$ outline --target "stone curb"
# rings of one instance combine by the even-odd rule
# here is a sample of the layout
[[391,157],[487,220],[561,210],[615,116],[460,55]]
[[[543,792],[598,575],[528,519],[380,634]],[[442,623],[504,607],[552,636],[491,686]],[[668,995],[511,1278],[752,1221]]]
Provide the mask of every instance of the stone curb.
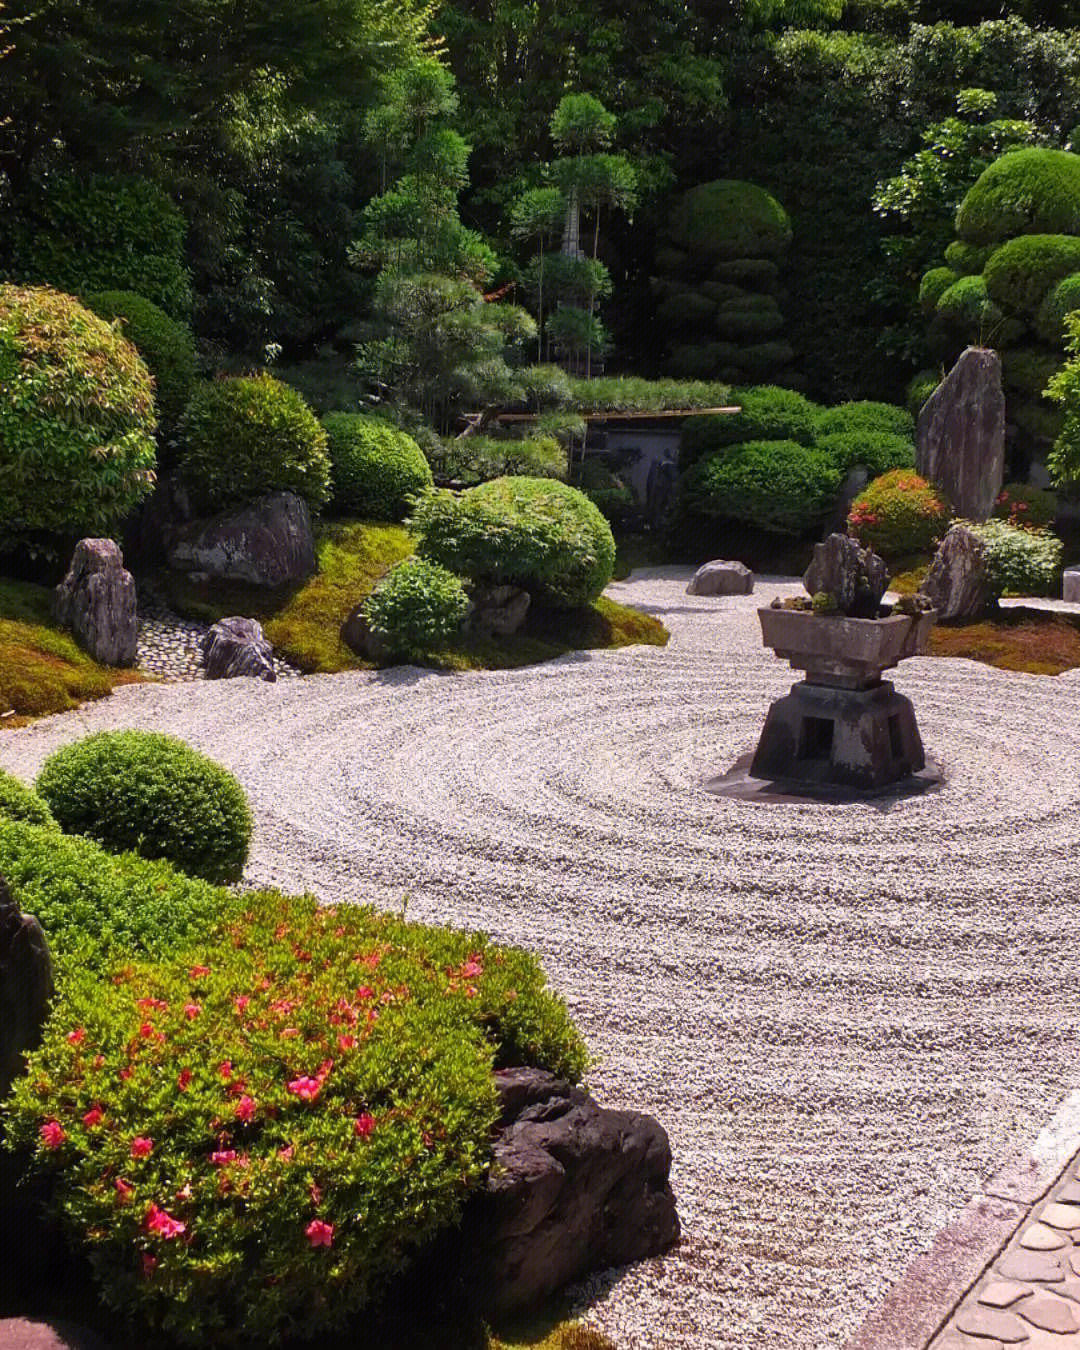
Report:
[[1018,1153],[965,1207],[958,1217],[937,1234],[928,1250],[913,1261],[881,1304],[870,1312],[844,1350],[925,1350],[948,1320],[952,1312],[1027,1217],[1032,1207],[1046,1195],[1080,1150],[1080,1090],[1067,1096],[1027,1152]]

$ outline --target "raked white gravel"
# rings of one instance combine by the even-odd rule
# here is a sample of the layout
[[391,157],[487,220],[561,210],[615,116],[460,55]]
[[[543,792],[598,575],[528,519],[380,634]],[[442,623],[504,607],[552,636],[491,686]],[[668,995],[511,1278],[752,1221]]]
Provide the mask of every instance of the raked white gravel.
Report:
[[763,578],[752,598],[688,598],[686,570],[656,569],[611,587],[612,596],[656,613],[674,634],[669,647],[577,654],[531,669],[455,676],[407,668],[264,684],[248,680],[124,688],[104,702],[0,736],[0,765],[30,780],[49,751],[93,730],[133,726],[177,733],[236,772],[250,794],[258,822],[247,880],[397,906],[408,892],[410,917],[476,927],[538,951],[600,1062],[590,1080],[602,1102],[652,1111],[670,1132],[684,1241],[674,1254],[591,1282],[589,1318],[625,1350],[711,1350],[729,1346],[808,1350],[840,1345],[916,1253],[1010,1154],[1029,1141],[1080,1076],[1080,670],[1055,678],[1003,673],[966,661],[913,659],[896,672],[896,685],[913,698],[927,747],[946,764],[947,786],[926,796],[878,805],[767,804],[715,799],[701,785],[754,744],[768,704],[795,676],[761,646],[755,607],[797,585]]

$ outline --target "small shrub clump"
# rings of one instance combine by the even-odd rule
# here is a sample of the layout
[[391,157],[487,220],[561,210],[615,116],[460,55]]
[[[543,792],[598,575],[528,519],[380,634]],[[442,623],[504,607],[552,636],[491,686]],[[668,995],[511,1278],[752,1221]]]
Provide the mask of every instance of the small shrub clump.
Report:
[[197,385],[180,424],[180,469],[185,481],[203,507],[217,509],[242,504],[270,492],[291,491],[305,499],[312,510],[318,512],[330,495],[330,462],[327,450],[327,434],[299,393],[265,373],[252,376],[223,378]]
[[864,465],[873,478],[898,468],[914,468],[915,450],[910,435],[899,435],[884,431],[867,430],[832,433],[821,437],[817,443],[817,448],[830,456],[844,473],[856,465]]
[[12,775],[0,769],[0,820],[23,822],[29,824],[57,828],[55,820],[47,805],[35,792],[28,788]]
[[371,629],[395,654],[422,655],[443,644],[459,630],[469,610],[469,600],[461,580],[445,568],[424,558],[410,557],[395,565],[364,602],[363,612]]
[[456,573],[477,581],[515,584],[529,590],[535,599],[554,608],[577,608],[597,599],[614,574],[615,544],[609,525],[595,505],[576,489],[555,481],[522,477],[503,477],[456,494],[446,491],[432,492],[418,504],[409,523],[418,537],[417,552]]
[[384,420],[359,414],[333,413],[324,418],[333,482],[333,505],[337,514],[374,520],[399,521],[407,514],[412,499],[433,485],[431,469],[420,448],[412,437]]
[[924,479],[909,469],[899,469],[885,474],[871,483],[854,501],[847,521],[849,532],[864,546],[872,549],[888,560],[932,551],[940,541],[949,522],[949,508],[938,492]]
[[52,1178],[60,1213],[76,1241],[87,1243],[104,1301],[189,1345],[229,1345],[324,1334],[366,1305],[423,1244],[458,1220],[465,1200],[487,1171],[490,1129],[499,1113],[491,1069],[509,1063],[533,1063],[576,1081],[586,1057],[562,1004],[546,991],[536,959],[468,934],[425,929],[351,907],[321,908],[312,900],[260,895],[228,917],[210,939],[158,964],[130,960],[101,975],[71,972],[62,1000],[14,1093],[8,1119],[8,1145],[32,1151],[36,1168]]
[[187,404],[196,377],[196,356],[193,334],[187,325],[170,317],[154,303],[135,293],[126,291],[105,291],[84,296],[85,305],[104,320],[119,321],[121,332],[134,345],[155,381],[155,402],[160,430],[167,433],[175,427]]
[[680,467],[687,468],[697,460],[726,446],[753,441],[790,441],[811,447],[817,436],[817,419],[823,410],[796,391],[770,386],[758,386],[733,392],[731,398],[732,405],[741,408],[738,414],[708,415],[688,418],[683,424],[680,448]]
[[126,731],[98,733],[57,751],[46,760],[35,786],[64,830],[89,837],[115,851],[131,850],[146,858],[165,858],[187,873],[214,882],[230,882],[239,879],[248,853],[252,822],[244,791],[230,773],[180,740],[159,733]]
[[840,486],[841,474],[831,455],[787,439],[744,442],[698,460],[682,479],[679,510],[691,515],[727,519],[775,533],[800,534],[818,525],[828,511]]
[[995,518],[1002,519],[1014,526],[1029,529],[1046,529],[1053,525],[1057,514],[1058,506],[1056,493],[1021,483],[1007,483],[1003,488],[997,499],[993,513]]
[[994,594],[1043,595],[1051,593],[1059,585],[1063,554],[1063,542],[1047,530],[1036,530],[1014,526],[1003,520],[993,518],[983,523],[967,526],[984,544],[984,560],[991,589]]
[[865,400],[848,402],[821,410],[816,416],[816,431],[819,438],[832,435],[856,432],[881,432],[909,439],[913,437],[915,429],[915,419],[907,409],[888,403]]

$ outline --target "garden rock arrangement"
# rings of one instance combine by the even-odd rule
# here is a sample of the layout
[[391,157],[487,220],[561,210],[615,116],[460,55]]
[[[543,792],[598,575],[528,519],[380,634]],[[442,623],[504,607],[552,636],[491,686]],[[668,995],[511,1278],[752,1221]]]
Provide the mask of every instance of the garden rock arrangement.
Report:
[[110,666],[132,666],[136,661],[138,632],[136,590],[132,576],[123,566],[123,556],[117,544],[109,539],[83,539],[76,546],[68,572],[56,589],[54,611],[58,623],[70,628],[78,641],[97,662]]
[[0,1098],[6,1097],[14,1079],[21,1070],[24,1055],[38,1044],[41,1032],[54,991],[52,965],[47,943],[41,928],[34,916],[21,913],[4,879],[0,876]]
[[743,595],[752,593],[754,585],[754,573],[741,562],[715,560],[702,565],[695,573],[687,587],[686,594],[691,595]]
[[308,579],[316,570],[313,532],[307,503],[295,493],[281,492],[267,495],[242,508],[179,527],[168,548],[169,565],[175,569],[219,580],[237,581],[265,587],[277,587]]
[[803,578],[804,587],[811,597],[822,595],[827,597],[833,607],[849,617],[876,618],[889,581],[889,574],[884,560],[871,550],[861,548],[855,540],[845,535],[833,533],[823,542],[815,545],[812,560]]
[[273,682],[277,678],[273,658],[273,649],[265,637],[261,625],[255,620],[242,617],[228,617],[214,624],[204,636],[202,645],[203,663],[207,679],[214,679],[250,676]]
[[938,486],[961,517],[979,522],[989,518],[1002,487],[1005,458],[1005,399],[1002,387],[1001,362],[996,352],[982,348],[968,348],[920,411],[916,432],[916,471]]
[[994,600],[985,563],[985,547],[981,539],[962,523],[951,527],[938,549],[927,574],[920,586],[920,594],[926,597],[943,620],[970,619],[983,615]]

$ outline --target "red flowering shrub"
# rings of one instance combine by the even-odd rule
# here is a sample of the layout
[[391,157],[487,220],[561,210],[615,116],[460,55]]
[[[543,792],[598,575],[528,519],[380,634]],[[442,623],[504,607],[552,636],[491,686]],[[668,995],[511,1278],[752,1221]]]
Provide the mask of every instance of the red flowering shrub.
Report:
[[1057,514],[1057,496],[1052,492],[1022,483],[1009,483],[1004,486],[997,499],[993,513],[994,517],[1006,521],[1013,526],[1030,530],[1046,529],[1053,525]]
[[874,480],[853,502],[847,521],[849,533],[864,547],[869,547],[887,560],[932,552],[941,540],[949,523],[950,512],[944,498],[924,479],[909,469],[897,469]]
[[318,1334],[367,1303],[420,1245],[457,1219],[467,1192],[484,1174],[496,1104],[491,1069],[497,1063],[535,1063],[576,1079],[585,1068],[584,1050],[560,1001],[546,991],[536,959],[472,935],[412,925],[362,909],[320,909],[313,900],[250,895],[207,941],[158,963],[132,962],[92,973],[70,973],[44,1039],[14,1093],[7,1120],[10,1145],[32,1150],[37,1166],[52,1174],[60,1211],[75,1237],[86,1246],[107,1302],[192,1345],[280,1340],[285,1333]]

